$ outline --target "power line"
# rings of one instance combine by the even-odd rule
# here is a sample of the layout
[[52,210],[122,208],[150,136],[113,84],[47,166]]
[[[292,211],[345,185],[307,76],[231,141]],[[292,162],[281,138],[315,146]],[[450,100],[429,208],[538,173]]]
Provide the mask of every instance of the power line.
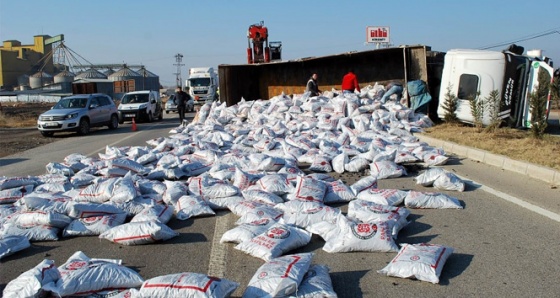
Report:
[[559,32],[560,27],[556,27],[558,28],[553,28],[542,32],[536,33],[529,35],[517,38],[517,39],[499,43],[497,44],[487,46],[479,47],[478,49],[484,50],[489,49],[500,47],[529,40],[554,34],[560,34],[560,30]]

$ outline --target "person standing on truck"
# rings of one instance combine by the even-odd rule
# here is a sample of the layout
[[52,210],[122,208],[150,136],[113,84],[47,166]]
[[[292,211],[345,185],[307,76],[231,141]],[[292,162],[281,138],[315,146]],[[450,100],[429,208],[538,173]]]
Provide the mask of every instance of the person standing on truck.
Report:
[[343,94],[350,94],[354,93],[354,90],[358,90],[356,91],[361,92],[356,75],[354,74],[353,69],[350,69],[347,74],[344,75],[342,82],[342,86],[341,86]]
[[318,77],[316,73],[313,73],[311,77],[307,83],[306,88],[306,92],[310,92],[310,96],[317,96],[319,95],[321,91],[318,88],[317,81],[317,77]]
[[389,99],[391,95],[396,94],[397,98],[396,102],[398,103],[401,101],[403,90],[403,86],[401,82],[397,80],[394,80],[389,82],[386,86],[386,90],[384,94],[381,99],[381,104],[385,104],[388,99]]
[[[185,116],[186,104],[189,99],[189,97],[188,93],[184,92],[179,85],[176,89],[176,95],[174,99],[174,103],[176,104],[179,116],[180,122],[180,124],[183,124],[184,119],[185,121]],[[185,87],[186,90],[188,90],[188,87]]]

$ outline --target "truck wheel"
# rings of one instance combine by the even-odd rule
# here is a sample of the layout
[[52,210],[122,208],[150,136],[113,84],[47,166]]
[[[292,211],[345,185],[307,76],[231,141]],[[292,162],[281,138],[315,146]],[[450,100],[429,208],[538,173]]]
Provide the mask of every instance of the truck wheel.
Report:
[[118,128],[119,123],[118,116],[116,115],[112,115],[111,118],[109,125],[108,124],[109,129],[114,129]]
[[152,122],[153,120],[153,116],[151,112],[148,113],[148,119],[147,117],[148,122]]
[[90,129],[90,125],[88,120],[83,118],[80,121],[78,130],[78,134],[83,135],[85,135],[89,133]]
[[166,114],[169,114],[169,111],[166,111]]

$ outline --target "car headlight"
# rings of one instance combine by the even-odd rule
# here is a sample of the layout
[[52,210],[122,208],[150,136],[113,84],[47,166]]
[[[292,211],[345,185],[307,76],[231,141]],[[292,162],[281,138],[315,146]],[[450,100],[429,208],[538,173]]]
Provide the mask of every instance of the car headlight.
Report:
[[141,104],[139,107],[139,109],[146,109],[147,108],[147,104]]
[[67,115],[65,118],[66,120],[71,119],[77,118],[78,117],[78,113],[74,113]]

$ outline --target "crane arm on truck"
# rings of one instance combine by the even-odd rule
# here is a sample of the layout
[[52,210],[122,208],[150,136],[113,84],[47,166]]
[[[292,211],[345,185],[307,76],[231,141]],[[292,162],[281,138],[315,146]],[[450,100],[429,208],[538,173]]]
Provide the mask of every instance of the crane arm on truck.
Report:
[[247,56],[248,62],[249,64],[266,62],[270,62],[270,49],[268,43],[268,29],[264,25],[264,21],[262,21],[258,24],[254,24],[249,27],[247,34],[248,41]]

